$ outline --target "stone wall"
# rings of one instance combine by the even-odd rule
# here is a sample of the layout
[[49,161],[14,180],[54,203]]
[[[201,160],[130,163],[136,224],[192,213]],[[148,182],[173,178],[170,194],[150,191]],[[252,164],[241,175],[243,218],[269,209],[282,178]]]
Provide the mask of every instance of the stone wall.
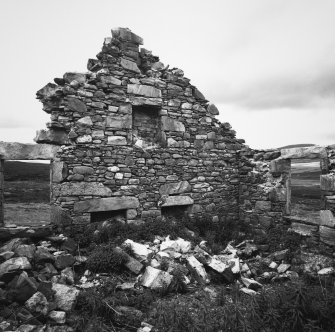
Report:
[[244,141],[235,138],[235,133],[228,123],[220,123],[215,117],[219,112],[184,75],[182,70],[163,65],[150,51],[139,47],[143,42],[141,38],[126,29],[119,28],[112,31],[113,38],[106,38],[97,59],[89,59],[86,73],[65,73],[62,78],[56,78],[36,93],[43,104],[43,110],[50,114],[51,120],[47,125],[48,129],[37,132],[36,143],[60,144],[60,150],[52,162],[52,191],[53,221],[61,220],[60,215],[65,215],[69,225],[86,225],[96,214],[120,210],[130,223],[153,217],[160,217],[166,207],[176,207],[190,214],[208,212],[215,216],[218,208],[228,217],[237,221],[239,212],[239,156],[238,152],[243,146]]
[[[332,252],[335,242],[335,152],[334,147],[328,147],[312,146],[314,147],[259,151],[248,149],[243,149],[239,152],[240,196],[239,200],[240,208],[240,220],[252,224],[256,234],[262,234],[266,235],[269,228],[279,223],[285,223],[293,230],[304,236],[308,245],[316,247],[325,247],[327,252]],[[321,176],[320,181],[321,194],[320,201],[320,218],[304,220],[291,214],[291,159],[314,159],[320,161]]]

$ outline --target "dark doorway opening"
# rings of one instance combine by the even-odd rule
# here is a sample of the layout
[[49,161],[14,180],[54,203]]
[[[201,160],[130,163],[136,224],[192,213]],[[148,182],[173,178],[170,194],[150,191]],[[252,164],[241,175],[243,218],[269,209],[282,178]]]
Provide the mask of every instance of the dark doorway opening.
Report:
[[34,226],[38,226],[50,223],[50,161],[35,160],[31,161],[25,160],[18,161],[4,160],[4,183],[3,187],[4,205],[4,221],[5,225]]

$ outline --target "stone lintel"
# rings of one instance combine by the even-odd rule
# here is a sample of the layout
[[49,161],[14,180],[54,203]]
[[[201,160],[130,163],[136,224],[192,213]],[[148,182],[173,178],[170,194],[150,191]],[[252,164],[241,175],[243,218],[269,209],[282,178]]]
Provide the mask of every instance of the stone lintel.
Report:
[[308,159],[317,158],[323,158],[327,157],[327,152],[324,146],[312,146],[310,147],[300,147],[284,149],[281,149],[281,158],[286,159],[295,159],[310,158]]
[[165,207],[173,206],[188,205],[192,205],[194,202],[194,200],[188,196],[168,196],[164,201],[164,203],[160,206]]
[[53,159],[60,147],[55,145],[47,144],[28,144],[13,142],[0,142],[0,153],[1,159],[14,160],[48,160]]
[[108,198],[93,199],[77,202],[74,205],[74,212],[89,212],[110,211],[128,209],[136,209],[139,205],[139,200],[135,197],[112,197]]

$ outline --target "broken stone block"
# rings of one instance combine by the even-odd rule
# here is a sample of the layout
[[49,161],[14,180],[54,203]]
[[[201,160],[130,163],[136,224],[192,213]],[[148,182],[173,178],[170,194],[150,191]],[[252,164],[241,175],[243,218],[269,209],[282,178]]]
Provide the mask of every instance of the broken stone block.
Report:
[[121,65],[124,69],[137,73],[141,74],[140,70],[135,62],[122,58],[121,59]]
[[203,266],[194,256],[191,256],[186,258],[188,269],[189,267],[190,271],[194,273],[200,283],[205,283],[208,281],[208,277],[206,272]]
[[55,258],[54,257],[49,251],[49,250],[44,247],[40,246],[41,247],[37,247],[37,249],[35,252],[35,259],[36,263],[53,262],[54,262]]
[[255,291],[256,291],[261,288],[263,287],[263,285],[256,281],[255,280],[243,277],[241,277],[241,280],[244,285],[249,289],[251,289]]
[[13,293],[13,299],[18,302],[22,303],[29,299],[37,290],[37,284],[34,279],[29,277],[27,273],[24,270],[20,275],[14,278],[9,284],[10,287]]
[[331,246],[335,246],[335,229],[324,226],[320,226],[319,229],[320,236],[320,240],[324,243],[325,243]]
[[76,81],[81,84],[86,82],[86,74],[82,73],[70,72],[68,72],[63,75],[64,82],[70,83],[75,80]]
[[53,310],[52,312],[51,310],[48,316],[48,317],[57,324],[64,324],[66,321],[66,313],[63,311],[57,311]]
[[152,254],[152,250],[147,248],[148,247],[144,245],[133,241],[129,239],[127,239],[124,243],[125,246],[129,245],[131,248],[133,252],[135,257],[141,261],[146,261]]
[[243,288],[240,289],[240,291],[248,295],[249,295],[253,296],[257,294],[257,292],[251,289],[243,287]]
[[77,124],[83,126],[91,127],[93,124],[92,120],[90,116],[86,116],[77,120]]
[[335,219],[331,211],[329,210],[321,210],[320,213],[321,223],[319,223],[323,226],[326,226],[334,228],[335,226]]
[[324,268],[320,270],[316,273],[319,273],[317,274],[321,276],[328,275],[335,275],[335,269],[332,267],[326,267],[328,268]]
[[317,231],[318,227],[316,226],[305,224],[297,222],[292,222],[291,225],[291,229],[295,232],[301,235],[306,236],[311,236]]
[[55,161],[51,162],[51,171],[52,181],[55,183],[59,183],[65,180],[68,175],[68,171],[67,166],[64,162],[58,161]]
[[124,264],[130,271],[136,274],[139,274],[141,271],[144,265],[137,260],[132,257],[124,252],[121,248],[117,247],[116,246],[115,251],[120,252],[121,252],[127,256],[127,263]]
[[25,304],[26,308],[32,313],[37,315],[41,315],[46,316],[48,312],[49,306],[49,304],[45,296],[40,292],[36,292],[33,296],[28,299]]
[[141,279],[141,282],[142,286],[153,289],[161,289],[169,286],[172,280],[173,276],[171,275],[167,272],[154,268],[150,266],[147,266],[145,271]]
[[209,104],[207,108],[207,110],[210,114],[215,115],[219,115],[219,111],[217,107],[213,104]]
[[55,257],[55,264],[56,268],[61,270],[71,266],[74,264],[75,260],[75,258],[70,254],[60,254]]
[[124,41],[140,45],[143,45],[143,39],[139,36],[137,35],[127,28],[121,28],[119,27],[111,30],[112,34],[113,37],[122,40],[120,41]]
[[278,273],[284,273],[292,266],[289,264],[285,264],[283,263],[279,265],[277,269]]
[[173,251],[182,253],[186,253],[190,251],[191,247],[191,242],[183,240],[184,239],[178,238],[175,240],[170,240],[169,236],[161,243],[160,248],[161,251]]
[[277,269],[278,265],[276,262],[271,262],[269,266],[269,268],[273,269]]
[[56,309],[59,309],[63,311],[68,312],[72,310],[75,304],[75,303],[80,291],[74,287],[56,283],[52,284],[52,289],[55,293],[55,301]]
[[22,244],[15,248],[15,254],[20,257],[25,257],[29,259],[29,260],[33,259],[36,249],[35,245],[28,245]]
[[3,251],[5,252],[1,252],[0,255],[0,262],[6,261],[7,260],[11,258],[15,255],[13,251]]
[[61,271],[61,276],[62,280],[64,280],[66,284],[71,285],[75,284],[74,283],[74,273],[72,268],[71,267],[67,267]]
[[183,193],[192,191],[191,190],[191,186],[188,181],[179,181],[181,182],[173,183],[168,183],[161,186],[160,187],[159,191],[161,195],[171,195]]
[[83,102],[79,99],[72,97],[67,97],[68,104],[68,108],[73,111],[81,113],[85,113],[87,112],[87,108],[84,102]]
[[0,264],[0,280],[17,273],[23,270],[29,270],[31,269],[31,265],[29,261],[26,257],[16,257],[8,260]]
[[185,132],[185,127],[183,123],[174,119],[170,118],[166,116],[162,116],[161,118],[162,124],[162,130],[167,131]]
[[53,129],[46,130],[42,129],[42,130],[37,131],[36,136],[34,139],[35,142],[40,144],[41,143],[53,144],[58,145],[66,145],[70,144],[70,143],[67,132],[63,130],[59,130]]

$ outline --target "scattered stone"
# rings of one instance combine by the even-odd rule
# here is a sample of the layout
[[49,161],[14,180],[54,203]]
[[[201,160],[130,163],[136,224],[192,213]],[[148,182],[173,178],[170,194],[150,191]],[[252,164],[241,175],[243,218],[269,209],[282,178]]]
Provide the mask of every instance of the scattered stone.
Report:
[[55,267],[58,269],[63,269],[67,267],[69,267],[73,265],[75,261],[75,258],[70,254],[61,254],[55,257]]
[[279,265],[277,269],[278,273],[284,273],[292,266],[289,264],[285,264],[283,263]]
[[40,292],[36,292],[32,297],[27,300],[25,304],[26,308],[30,310],[30,312],[37,315],[42,314],[40,315],[46,316],[48,312],[49,304],[45,296]]
[[247,288],[244,287],[240,289],[240,291],[248,295],[249,295],[253,296],[257,294],[258,293],[254,290]]
[[252,279],[247,278],[243,277],[241,277],[241,280],[244,285],[249,289],[251,289],[257,291],[259,289],[263,287],[260,283]]
[[129,245],[131,248],[133,252],[135,257],[141,261],[145,261],[148,260],[149,256],[152,255],[152,250],[148,249],[147,246],[144,245],[133,241],[129,239],[124,242],[124,245]]
[[26,257],[16,257],[8,260],[0,264],[0,280],[17,273],[23,270],[29,270],[31,269],[31,265],[29,261]]
[[187,265],[191,272],[196,276],[198,281],[203,284],[208,282],[208,277],[206,272],[203,266],[194,256],[191,256],[186,258],[187,262]]
[[55,300],[56,308],[66,312],[68,312],[72,310],[75,304],[77,297],[78,296],[80,291],[74,287],[68,286],[61,284],[54,283],[52,286],[52,289],[55,293]]
[[62,311],[57,311],[53,310],[52,312],[51,310],[48,316],[51,320],[52,320],[57,324],[64,324],[66,321],[66,312]]
[[145,271],[141,279],[141,285],[148,288],[154,289],[158,289],[167,288],[170,284],[172,280],[172,275],[171,275],[167,272],[154,268],[150,266],[147,266]]

